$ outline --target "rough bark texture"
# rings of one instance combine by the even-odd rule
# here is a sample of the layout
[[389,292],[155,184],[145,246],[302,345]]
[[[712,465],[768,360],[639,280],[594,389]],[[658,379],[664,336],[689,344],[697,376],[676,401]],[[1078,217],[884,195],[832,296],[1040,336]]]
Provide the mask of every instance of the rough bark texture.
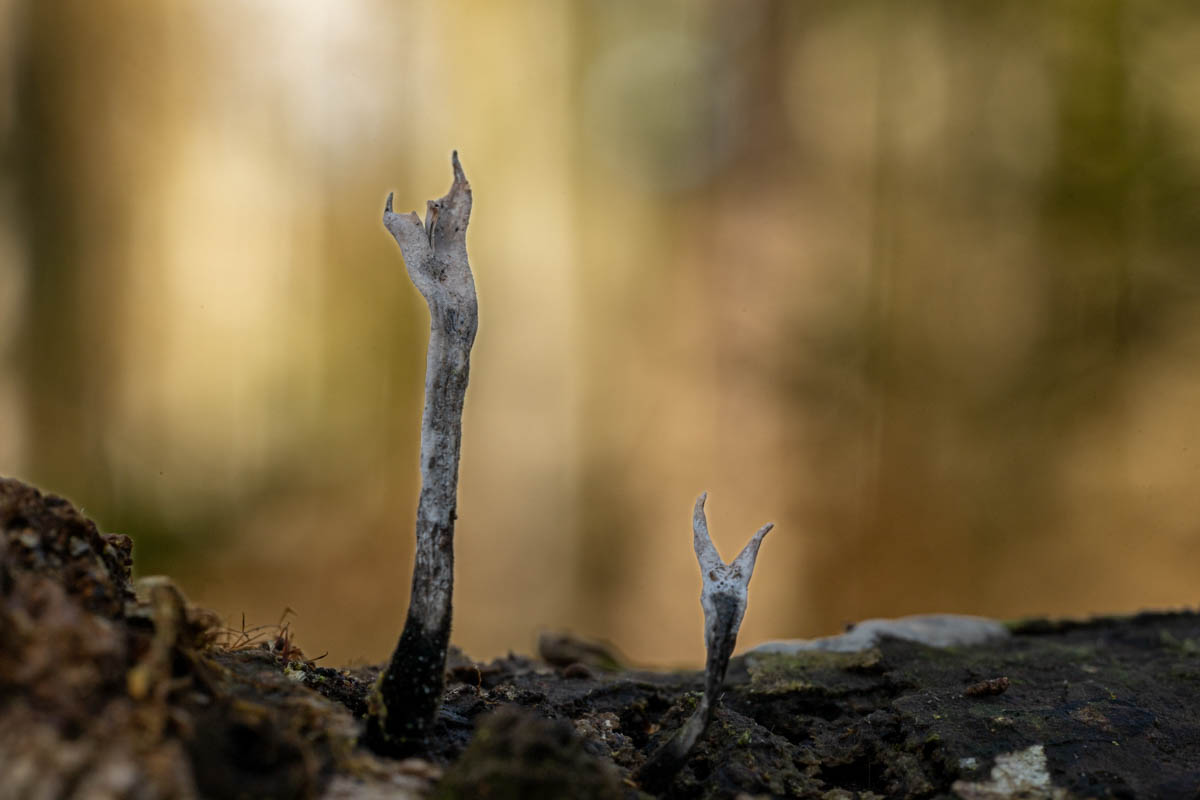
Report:
[[416,213],[394,214],[389,196],[382,221],[399,244],[410,278],[428,304],[431,319],[420,449],[421,490],[416,521],[416,545],[409,611],[398,645],[372,696],[366,741],[379,752],[397,755],[424,751],[440,703],[450,630],[453,581],[453,548],[463,407],[469,376],[469,359],[476,332],[478,316],[474,280],[467,260],[466,235],[472,204],[470,187],[455,152],[452,158],[454,180],[449,193],[439,200],[429,202],[424,226]]
[[103,535],[68,503],[11,480],[0,481],[0,798],[320,798],[324,800],[412,800],[416,798],[693,798],[784,797],[831,800],[879,798],[984,800],[1113,797],[1194,798],[1200,795],[1200,615],[1188,611],[1069,622],[1037,620],[1008,624],[1009,636],[988,635],[973,645],[936,647],[888,636],[937,633],[947,627],[927,620],[881,625],[817,648],[734,657],[710,723],[676,773],[653,791],[636,781],[637,770],[692,716],[705,690],[705,673],[612,669],[614,653],[560,636],[548,641],[543,659],[512,657],[481,664],[454,654],[426,759],[382,759],[358,744],[377,670],[318,667],[294,646],[284,625],[267,631],[224,631],[162,579],[142,584],[136,600],[129,582],[128,539]]

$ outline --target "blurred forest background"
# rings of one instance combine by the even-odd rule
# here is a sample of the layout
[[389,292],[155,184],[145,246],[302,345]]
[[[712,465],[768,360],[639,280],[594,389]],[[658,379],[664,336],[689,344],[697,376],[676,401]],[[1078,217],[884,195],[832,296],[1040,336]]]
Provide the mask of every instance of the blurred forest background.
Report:
[[450,186],[449,151],[458,148],[476,196],[469,245],[482,307],[462,448],[455,640],[477,658],[530,649],[541,628],[609,638],[640,663],[697,665],[703,658],[698,574],[691,550],[690,507],[705,488],[716,543],[730,557],[760,524],[775,521],[759,561],[741,641],[827,634],[863,617],[942,610],[1000,616],[1120,611],[1195,603],[1200,567],[1200,4],[1127,0],[1029,2],[712,0],[227,2],[0,0],[0,471],[70,497],[107,530],[132,534],[139,573],[172,573],[192,599],[241,624],[273,623],[291,606],[299,645],[333,663],[386,657],[404,620],[411,563],[427,314],[379,217],[390,189],[400,210],[419,209]]

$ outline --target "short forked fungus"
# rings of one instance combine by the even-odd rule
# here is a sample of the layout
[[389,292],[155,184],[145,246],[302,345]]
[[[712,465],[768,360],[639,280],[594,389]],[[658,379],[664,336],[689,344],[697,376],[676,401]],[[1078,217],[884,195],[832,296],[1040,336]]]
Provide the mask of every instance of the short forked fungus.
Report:
[[466,233],[472,206],[472,192],[455,151],[452,156],[453,182],[447,195],[429,202],[424,224],[415,212],[404,215],[394,213],[390,194],[382,217],[385,226],[399,244],[408,275],[428,305],[432,325],[428,347],[420,452],[421,487],[416,522],[416,546],[408,616],[396,649],[370,695],[365,741],[375,752],[398,756],[424,751],[441,703],[450,630],[453,581],[453,539],[457,507],[457,487],[463,406],[469,375],[469,359],[477,328],[478,314],[474,280],[467,260]]
[[704,692],[696,709],[676,733],[654,752],[638,771],[637,778],[645,788],[662,788],[684,763],[688,755],[707,727],[713,716],[747,603],[748,587],[762,540],[773,527],[773,523],[766,524],[757,531],[736,558],[728,564],[721,559],[710,537],[704,507],[707,496],[705,491],[695,502],[693,517],[693,545],[701,571],[702,583],[701,600],[705,621],[706,662]]

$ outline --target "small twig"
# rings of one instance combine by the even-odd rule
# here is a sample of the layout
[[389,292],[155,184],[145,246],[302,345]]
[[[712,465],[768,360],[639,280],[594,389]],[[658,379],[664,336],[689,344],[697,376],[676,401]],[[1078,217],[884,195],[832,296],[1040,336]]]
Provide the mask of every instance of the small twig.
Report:
[[217,644],[227,650],[236,651],[251,647],[268,635],[268,631],[278,631],[279,625],[262,624],[250,628],[246,627],[245,612],[241,616],[241,625],[240,630],[226,627],[219,631]]
[[424,750],[441,701],[450,628],[453,581],[453,541],[463,405],[469,376],[469,358],[477,327],[477,299],[466,250],[466,232],[472,205],[471,190],[455,151],[452,157],[454,181],[446,197],[428,203],[424,226],[416,213],[395,214],[389,194],[382,222],[398,243],[410,278],[427,303],[431,316],[420,449],[421,489],[417,514],[415,559],[409,610],[404,629],[390,662],[378,680],[370,698],[365,741],[378,752],[401,756]]
[[701,602],[705,619],[705,641],[707,654],[704,693],[696,709],[680,729],[649,758],[638,771],[637,779],[645,788],[662,788],[685,762],[688,755],[711,721],[747,604],[748,587],[762,540],[773,527],[773,523],[766,524],[755,533],[734,561],[728,564],[722,561],[710,537],[704,510],[707,493],[702,493],[696,501],[693,516],[693,546],[701,569],[702,583]]

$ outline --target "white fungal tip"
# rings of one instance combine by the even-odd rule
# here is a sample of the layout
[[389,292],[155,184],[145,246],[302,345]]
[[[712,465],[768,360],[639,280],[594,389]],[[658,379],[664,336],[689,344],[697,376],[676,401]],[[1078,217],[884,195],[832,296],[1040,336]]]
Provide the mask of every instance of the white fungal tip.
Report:
[[714,571],[719,572],[724,569],[724,563],[721,559],[712,542],[708,529],[704,508],[707,492],[703,492],[696,501],[693,517],[693,544],[695,553],[702,572],[706,575]]

